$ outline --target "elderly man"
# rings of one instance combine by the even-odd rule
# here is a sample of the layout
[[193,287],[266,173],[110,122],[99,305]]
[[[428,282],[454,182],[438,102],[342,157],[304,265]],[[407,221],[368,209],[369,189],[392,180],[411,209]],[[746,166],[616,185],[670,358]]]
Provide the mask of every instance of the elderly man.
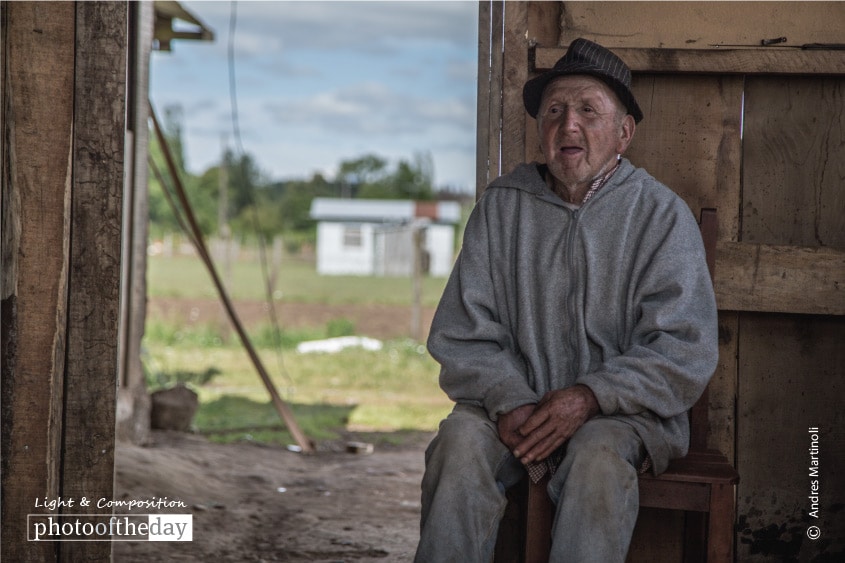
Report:
[[528,472],[534,479],[552,471],[547,492],[557,506],[552,533],[552,561],[624,562],[638,511],[637,473],[647,461],[657,474],[688,449],[689,429],[685,413],[700,396],[714,370],[718,355],[716,307],[697,223],[685,203],[657,180],[622,157],[643,115],[630,89],[630,69],[608,49],[578,38],[552,70],[525,83],[524,108],[536,119],[545,163],[524,164],[494,181],[480,198],[468,222],[461,251],[433,321],[427,347],[441,365],[441,386],[456,405],[426,452],[426,471],[423,479],[421,537],[415,560],[425,563],[490,562],[506,500],[503,492]]

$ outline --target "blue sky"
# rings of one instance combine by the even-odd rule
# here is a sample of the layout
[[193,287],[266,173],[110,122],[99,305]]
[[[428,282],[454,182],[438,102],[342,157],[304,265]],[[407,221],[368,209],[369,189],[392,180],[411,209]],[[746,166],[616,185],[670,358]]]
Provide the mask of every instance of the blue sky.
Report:
[[[401,158],[412,160],[415,153],[431,153],[437,186],[449,185],[470,192],[474,191],[477,60],[477,2],[436,1],[432,2],[386,1],[379,2],[255,1],[237,3],[234,42],[237,107],[243,148],[272,180],[309,177],[316,171],[333,178],[339,162],[373,152],[394,162]],[[174,40],[171,52],[154,52],[151,60],[150,95],[159,115],[170,105],[182,106],[187,165],[196,174],[218,163],[224,141],[235,150],[229,83],[228,48],[232,6],[229,1],[199,2],[182,0],[182,5],[215,31],[215,42]]]

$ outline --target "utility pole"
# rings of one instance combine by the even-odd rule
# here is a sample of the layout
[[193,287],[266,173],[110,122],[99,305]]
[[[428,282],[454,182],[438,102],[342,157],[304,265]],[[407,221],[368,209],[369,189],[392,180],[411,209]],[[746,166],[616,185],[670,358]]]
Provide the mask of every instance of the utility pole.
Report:
[[[218,205],[218,234],[222,251],[223,271],[224,282],[230,292],[232,291],[231,239],[231,233],[228,221],[228,190],[229,178],[227,162],[227,134],[221,134],[221,158],[218,173],[218,188],[219,192]],[[228,343],[230,336],[230,326],[226,319],[224,310],[223,321],[220,325],[220,332],[221,340]]]
[[411,323],[411,338],[419,343],[422,339],[422,279],[425,272],[424,262],[425,256],[425,232],[428,221],[417,219],[412,224],[413,258],[412,300]]

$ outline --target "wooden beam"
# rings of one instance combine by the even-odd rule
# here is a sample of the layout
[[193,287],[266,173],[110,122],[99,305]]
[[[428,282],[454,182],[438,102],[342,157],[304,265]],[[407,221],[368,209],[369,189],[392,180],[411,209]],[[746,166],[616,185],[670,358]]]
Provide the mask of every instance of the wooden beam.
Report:
[[27,513],[40,512],[34,506],[35,499],[56,498],[60,492],[63,373],[65,358],[69,222],[73,102],[74,42],[74,3],[58,3],[4,2],[2,23],[3,81],[2,101],[4,150],[2,156],[2,330],[2,481],[2,560],[7,561],[56,561],[56,543],[27,541]]
[[522,90],[528,76],[528,41],[527,37],[528,21],[528,2],[504,2],[504,35],[502,113],[501,156],[501,173],[508,173],[525,160],[526,122],[528,118],[523,105]]
[[[528,74],[526,78],[530,78],[537,74],[531,72],[533,65],[530,59],[534,53],[533,45],[552,45],[557,44],[559,38],[562,3],[558,2],[538,1],[529,1],[528,6],[527,34],[528,44]],[[525,122],[525,136],[524,140],[525,148],[524,158],[525,162],[543,162],[545,158],[540,147],[539,135],[537,129],[537,122],[523,111]]]
[[701,49],[716,45],[761,46],[764,40],[777,39],[776,46],[798,46],[811,43],[842,43],[842,23],[845,19],[845,3],[839,2],[770,1],[738,2],[690,1],[674,2],[656,1],[616,2],[580,1],[563,2],[564,15],[559,45],[565,46],[578,37],[595,40],[609,48],[637,48],[658,46],[669,49]]
[[845,250],[828,248],[782,246],[745,243],[722,242],[717,245],[717,260],[715,288],[718,307],[722,310],[837,315],[845,315]]
[[[611,50],[626,62],[633,72],[656,73],[691,73],[834,75],[845,74],[845,50],[778,48],[769,47],[763,48],[733,49],[729,48],[705,49],[611,48]],[[535,52],[535,71],[551,69],[557,60],[565,54],[566,47],[538,47]]]
[[[72,205],[69,290],[62,460],[62,496],[74,499],[113,499],[118,326],[125,118],[125,72],[127,33],[127,2],[76,2],[75,6],[76,36],[75,41]],[[111,554],[111,542],[72,541],[60,543],[61,561],[107,561]],[[70,513],[103,514],[103,509],[92,502],[89,507],[78,505],[64,511]]]
[[500,167],[502,72],[502,28],[504,4],[500,1],[479,2],[479,28],[477,114],[476,175],[476,194],[478,198],[494,178],[498,176]]

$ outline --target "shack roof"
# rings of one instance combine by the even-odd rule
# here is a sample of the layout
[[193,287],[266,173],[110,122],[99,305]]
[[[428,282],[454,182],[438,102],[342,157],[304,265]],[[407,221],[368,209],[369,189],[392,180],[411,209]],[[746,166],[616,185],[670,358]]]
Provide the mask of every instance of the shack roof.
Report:
[[351,222],[404,223],[417,219],[427,218],[436,223],[456,224],[460,221],[461,211],[460,204],[453,201],[426,201],[326,198],[315,198],[312,202],[310,213],[311,218],[320,221]]

